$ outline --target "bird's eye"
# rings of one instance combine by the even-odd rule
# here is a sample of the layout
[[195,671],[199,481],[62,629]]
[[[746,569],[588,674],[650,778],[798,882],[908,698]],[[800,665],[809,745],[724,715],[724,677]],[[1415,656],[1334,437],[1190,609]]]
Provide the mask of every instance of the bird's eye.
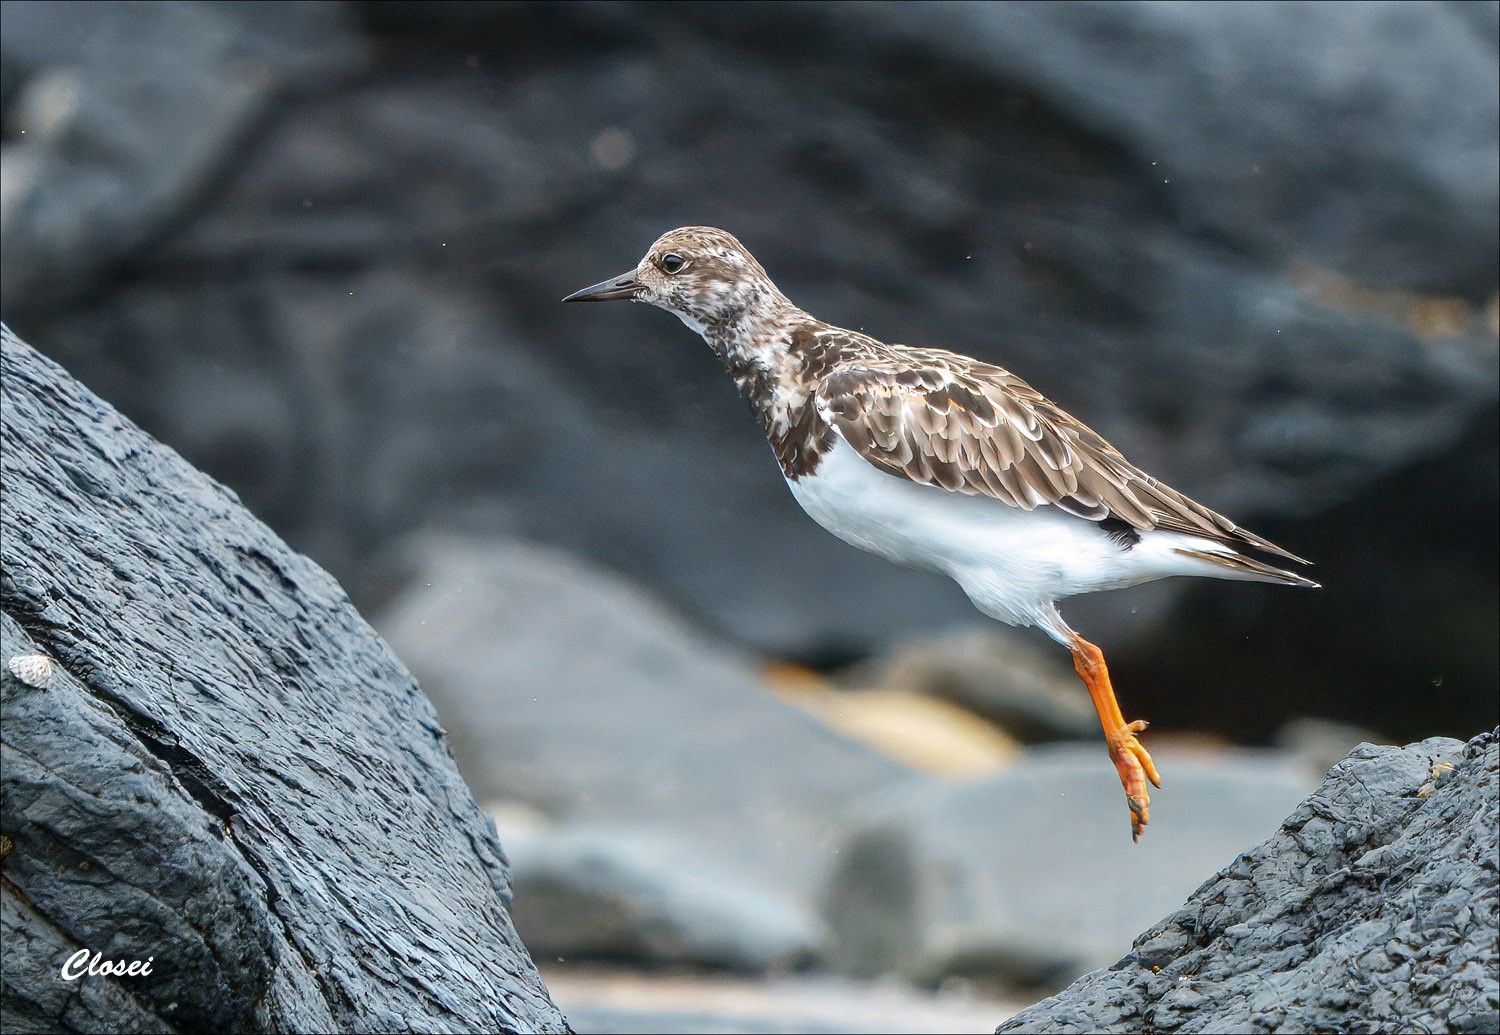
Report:
[[680,255],[676,253],[667,253],[660,258],[659,265],[667,274],[674,274],[680,271],[686,264],[684,258]]

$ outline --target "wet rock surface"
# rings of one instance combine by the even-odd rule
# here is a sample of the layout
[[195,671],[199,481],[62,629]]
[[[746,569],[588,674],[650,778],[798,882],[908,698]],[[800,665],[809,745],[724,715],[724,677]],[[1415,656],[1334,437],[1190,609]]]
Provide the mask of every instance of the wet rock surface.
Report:
[[1500,730],[1467,742],[1438,737],[1401,748],[1364,745],[1332,769],[1322,787],[1291,814],[1278,833],[1205,882],[1180,909],[1139,937],[1130,953],[1109,969],[1096,972],[1002,1024],[996,1032],[1131,1032],[1391,1030],[1489,1032],[1500,1026],[1500,987],[1495,932],[1500,926],[1500,870],[1497,866]]
[[[6,330],[0,360],[4,532],[0,542],[0,585],[4,745],[0,902],[5,942],[3,1012],[6,1031],[396,1030],[567,1031],[506,914],[510,884],[501,847],[457,771],[437,716],[408,672],[357,613],[335,581],[246,512],[234,495],[152,439]],[[112,960],[151,960],[149,976],[61,978],[62,963],[82,948]],[[49,675],[10,658],[49,657]]]
[[[1148,712],[1244,672],[1190,721],[1264,738],[1313,690],[1325,713],[1392,733],[1477,728],[1495,722],[1496,318],[1496,23],[1493,5],[825,5],[482,4],[153,5],[8,3],[4,47],[6,317],[151,430],[241,493],[254,511],[341,578],[364,608],[381,599],[366,562],[396,536],[426,524],[523,537],[579,552],[638,581],[740,644],[820,663],[875,651],[897,636],[946,628],[972,615],[959,591],[842,547],[799,513],[726,379],[701,344],[664,314],[630,307],[560,307],[558,297],[632,264],[658,232],[688,222],[717,222],[739,233],[793,298],[821,316],[895,340],[948,346],[1011,366],[1169,483],[1316,561],[1327,591],[1291,602],[1254,589],[1154,590],[1142,616],[1115,602],[1080,602],[1070,614],[1103,645],[1142,645],[1116,659]],[[1403,706],[1413,685],[1443,675],[1447,692],[1418,714]],[[1168,630],[1198,651],[1161,649]]]

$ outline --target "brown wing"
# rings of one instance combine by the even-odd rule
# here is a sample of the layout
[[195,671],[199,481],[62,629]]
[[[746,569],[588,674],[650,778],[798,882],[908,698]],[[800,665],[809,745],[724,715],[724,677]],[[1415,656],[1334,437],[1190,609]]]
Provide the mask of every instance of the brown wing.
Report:
[[837,366],[822,378],[816,392],[820,414],[869,462],[890,473],[965,494],[987,495],[1024,511],[1048,504],[1087,520],[1118,519],[1139,530],[1163,529],[1187,533],[1300,561],[1296,556],[1243,529],[1134,467],[1107,441],[1008,371],[948,351],[897,347],[890,356],[863,354]]

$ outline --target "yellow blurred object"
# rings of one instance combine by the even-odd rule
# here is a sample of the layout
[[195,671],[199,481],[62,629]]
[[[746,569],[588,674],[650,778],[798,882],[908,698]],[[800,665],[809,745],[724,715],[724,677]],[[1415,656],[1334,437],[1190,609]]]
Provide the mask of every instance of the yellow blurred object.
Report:
[[1491,335],[1500,331],[1500,322],[1494,318],[1494,302],[1477,313],[1468,301],[1458,296],[1426,295],[1404,290],[1369,288],[1342,274],[1298,260],[1291,264],[1291,276],[1324,304],[1344,313],[1369,317],[1400,325],[1424,341],[1467,335],[1477,319],[1488,323]]
[[790,678],[792,666],[779,665],[770,675],[773,688],[781,699],[802,709],[836,731],[864,743],[888,757],[915,769],[951,779],[982,776],[1007,767],[1021,748],[1020,743],[966,708],[925,695],[899,690],[836,691],[827,688],[823,681],[807,670],[796,670],[797,678]]
[[763,677],[779,695],[785,692],[800,692],[806,690],[827,689],[827,681],[814,669],[788,662],[774,661],[765,664],[762,668]]

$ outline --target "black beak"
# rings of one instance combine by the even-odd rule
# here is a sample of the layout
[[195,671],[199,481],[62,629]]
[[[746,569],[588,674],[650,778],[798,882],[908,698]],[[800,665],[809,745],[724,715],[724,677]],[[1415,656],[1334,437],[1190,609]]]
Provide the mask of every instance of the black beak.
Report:
[[580,290],[565,297],[562,302],[587,301],[632,300],[639,286],[635,278],[635,270],[626,274],[612,278]]

